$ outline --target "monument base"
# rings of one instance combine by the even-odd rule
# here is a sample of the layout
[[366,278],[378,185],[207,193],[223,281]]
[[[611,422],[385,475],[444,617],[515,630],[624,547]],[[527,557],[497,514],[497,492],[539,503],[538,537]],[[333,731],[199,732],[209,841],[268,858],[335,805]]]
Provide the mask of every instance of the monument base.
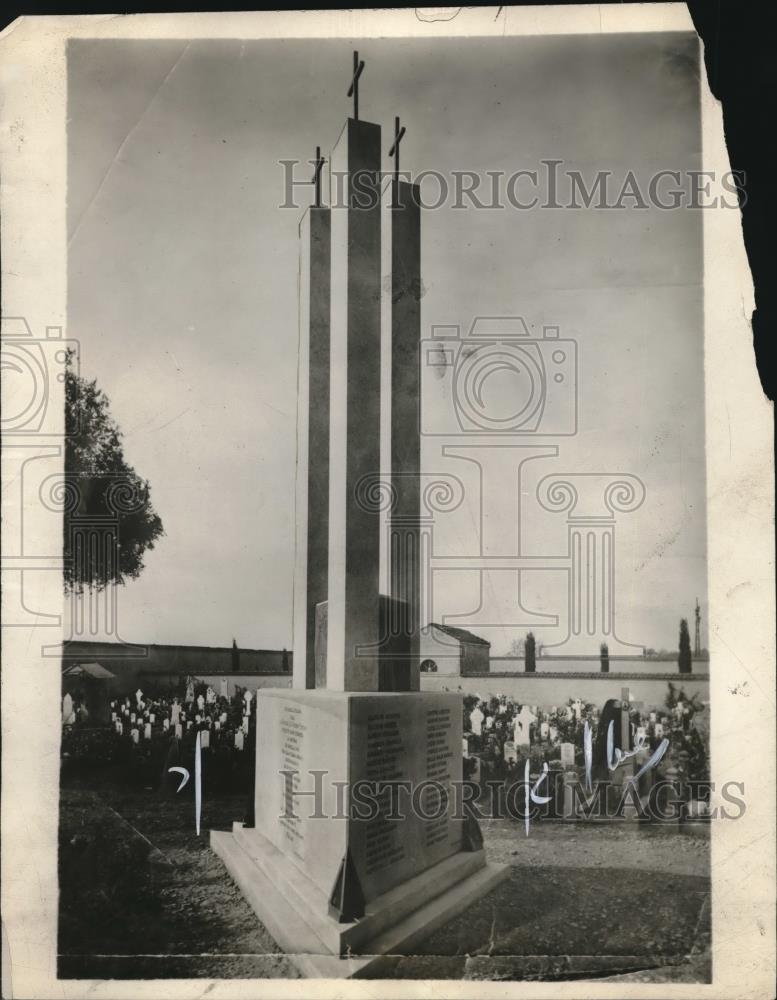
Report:
[[367,903],[363,917],[347,924],[328,916],[326,894],[258,830],[234,823],[233,832],[211,831],[211,845],[268,931],[304,976],[312,978],[347,978],[366,974],[377,975],[389,956],[409,953],[418,943],[492,889],[509,874],[509,866],[487,863],[483,850],[459,852],[448,857]]

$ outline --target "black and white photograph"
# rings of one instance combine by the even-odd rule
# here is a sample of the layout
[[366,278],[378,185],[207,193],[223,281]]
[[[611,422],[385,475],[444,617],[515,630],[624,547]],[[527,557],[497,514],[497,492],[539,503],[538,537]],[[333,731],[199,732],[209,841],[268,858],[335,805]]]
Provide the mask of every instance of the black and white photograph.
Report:
[[[774,968],[773,721],[771,415],[746,338],[730,346],[750,279],[738,229],[743,180],[726,158],[719,112],[708,92],[703,47],[683,4],[622,6],[604,27],[559,7],[547,30],[530,8],[473,8],[470,31],[451,8],[361,12],[365,23],[314,12],[210,23],[221,15],[142,16],[137,30],[82,19],[61,39],[57,175],[47,180],[46,143],[37,141],[23,205],[4,213],[3,264],[24,272],[3,303],[4,485],[4,630],[22,659],[4,659],[3,722],[7,769],[42,751],[47,832],[31,833],[31,850],[43,843],[52,950],[46,972],[62,996],[137,996],[154,981],[193,981],[192,997],[214,980],[257,981],[257,997],[275,981],[390,980],[477,984],[587,983],[593,997],[614,984],[639,997],[642,984],[699,984],[705,995],[767,997]],[[40,237],[48,185],[59,193],[51,227],[62,272],[50,277],[8,232],[26,218]],[[33,917],[4,883],[4,923],[10,910],[7,955],[34,946]],[[6,163],[23,163],[30,124],[16,117],[5,127]],[[751,943],[756,938],[750,993],[725,963]],[[743,907],[737,936],[727,932],[715,875],[724,872],[730,908]],[[28,715],[46,742],[17,749]],[[760,394],[749,414],[727,404],[743,391]],[[25,656],[33,656],[24,692],[16,678]]]

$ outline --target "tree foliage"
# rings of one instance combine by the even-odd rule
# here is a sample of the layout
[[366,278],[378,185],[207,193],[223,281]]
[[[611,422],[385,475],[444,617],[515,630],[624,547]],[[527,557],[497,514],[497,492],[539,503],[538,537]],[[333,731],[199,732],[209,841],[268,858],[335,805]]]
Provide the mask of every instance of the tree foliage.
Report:
[[164,532],[162,521],[151,505],[150,487],[124,459],[121,430],[110,413],[108,399],[94,381],[83,379],[73,369],[70,355],[66,367],[65,390],[65,482],[61,495],[64,512],[65,590],[79,592],[85,587],[101,590],[110,583],[122,584],[139,576],[144,567],[143,556]]
[[679,673],[692,673],[692,664],[691,645],[687,620],[683,618],[680,622],[678,661]]
[[525,672],[536,672],[536,641],[533,633],[529,632],[526,637],[525,644]]

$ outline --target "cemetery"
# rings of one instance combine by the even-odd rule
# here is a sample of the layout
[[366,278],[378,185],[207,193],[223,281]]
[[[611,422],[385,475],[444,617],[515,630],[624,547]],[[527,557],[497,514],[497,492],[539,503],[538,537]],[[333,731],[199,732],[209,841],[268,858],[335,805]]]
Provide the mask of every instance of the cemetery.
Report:
[[[650,752],[666,737],[670,747],[648,780],[637,783],[646,814],[639,818],[633,800],[618,814],[626,762],[612,776],[615,793],[590,810],[597,796],[584,794],[586,720],[592,732],[595,791],[604,777],[599,762],[603,720],[623,721],[622,704],[594,705],[575,696],[558,705],[524,705],[505,695],[486,696],[476,690],[460,696],[462,777],[476,789],[473,799],[488,856],[509,869],[509,889],[498,886],[482,900],[475,900],[413,949],[412,958],[392,956],[379,975],[418,978],[568,977],[585,969],[590,934],[601,934],[621,912],[629,931],[603,937],[597,972],[625,975],[637,969],[671,967],[673,977],[703,975],[706,959],[709,818],[704,783],[709,780],[708,707],[678,685],[667,687],[663,703],[637,706],[626,700],[631,743],[643,736]],[[95,725],[83,712],[77,693],[63,696],[60,868],[60,973],[65,976],[297,976],[301,972],[243,898],[208,845],[208,833],[253,823],[256,734],[252,692],[237,690],[231,696],[193,676],[175,691],[137,691],[109,699],[105,724]],[[179,777],[167,770],[178,764],[192,769],[196,734],[201,740],[202,832],[195,834],[193,782],[178,792]],[[525,836],[523,784],[527,763],[532,784],[548,765],[547,804],[531,807],[530,836]],[[151,935],[174,953],[227,954],[224,959],[144,958]],[[663,781],[673,788],[659,817],[647,807],[650,789]],[[665,876],[688,888],[682,900],[659,890]],[[491,947],[493,914],[499,914],[496,955]],[[558,924],[559,891],[569,920]],[[606,912],[591,911],[591,900],[606,900]],[[77,957],[85,951],[114,958]],[[639,900],[639,919],[633,919],[634,899]]]
[[[418,561],[426,529],[421,448],[421,202],[417,187],[401,178],[398,155],[405,130],[395,118],[390,182],[384,193],[381,125],[359,118],[359,83],[365,66],[355,52],[350,87],[353,108],[329,156],[329,170],[344,182],[344,205],[322,204],[323,157],[316,150],[312,202],[299,224],[299,343],[293,649],[285,658],[285,684],[204,669],[161,677],[133,675],[138,687],[110,692],[101,726],[77,687],[63,692],[60,873],[60,975],[110,978],[228,976],[516,979],[596,978],[670,969],[673,978],[697,981],[709,975],[708,742],[706,675],[583,674],[542,672],[504,677],[489,669],[488,643],[464,629],[422,628],[423,583]],[[607,783],[605,822],[592,822],[580,792],[590,771],[595,784]],[[388,789],[394,784],[423,789],[422,805],[397,819]],[[490,808],[494,787],[525,791],[524,806],[504,815]],[[429,667],[445,637],[456,643],[457,671]],[[353,803],[360,783],[375,789],[377,809],[364,816]],[[648,807],[659,784],[672,806],[659,818]],[[123,927],[109,914],[127,898],[137,903]],[[595,522],[606,553],[614,524]],[[389,241],[392,273],[384,282],[380,260]],[[474,793],[457,812],[455,791],[466,784]],[[381,352],[391,359],[391,380],[381,377]]]

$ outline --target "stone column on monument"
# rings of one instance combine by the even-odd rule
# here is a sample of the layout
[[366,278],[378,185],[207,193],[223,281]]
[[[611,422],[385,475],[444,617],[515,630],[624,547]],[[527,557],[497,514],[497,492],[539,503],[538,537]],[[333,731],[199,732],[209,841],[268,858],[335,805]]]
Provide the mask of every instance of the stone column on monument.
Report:
[[389,551],[390,592],[400,631],[398,638],[405,651],[405,659],[399,658],[387,666],[381,679],[381,690],[420,690],[419,642],[421,589],[420,533],[421,529],[420,480],[420,415],[421,377],[419,352],[421,331],[420,194],[418,186],[394,178],[391,189],[391,477],[393,489]]
[[300,223],[298,402],[296,492],[295,514],[294,637],[293,684],[294,688],[311,688],[325,685],[325,678],[317,678],[315,658],[316,604],[327,600],[328,553],[329,467],[331,218],[330,208],[314,206],[306,211]]
[[329,485],[328,579],[326,687],[343,691],[377,691],[379,686],[380,603],[379,598],[380,516],[376,507],[363,503],[364,483],[380,477],[380,353],[381,349],[380,266],[381,214],[380,204],[381,130],[376,124],[349,118],[330,158],[332,215]]

